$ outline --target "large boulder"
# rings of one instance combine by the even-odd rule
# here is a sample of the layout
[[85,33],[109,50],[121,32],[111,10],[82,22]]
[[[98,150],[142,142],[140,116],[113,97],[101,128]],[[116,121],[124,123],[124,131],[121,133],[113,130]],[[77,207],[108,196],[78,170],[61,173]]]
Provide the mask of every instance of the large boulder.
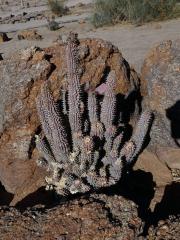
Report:
[[[11,204],[14,205],[29,194],[34,192],[44,185],[44,179],[45,173],[42,169],[37,167],[36,162],[39,156],[35,146],[35,135],[39,130],[40,123],[37,114],[35,100],[40,90],[42,84],[48,79],[50,80],[54,97],[59,98],[59,89],[65,77],[66,73],[65,48],[65,44],[57,44],[52,47],[42,50],[34,47],[22,51],[5,60],[0,62],[0,152],[0,180],[2,184],[9,193],[15,194],[14,198]],[[117,92],[124,94],[130,89],[132,84],[134,85],[138,84],[138,78],[135,72],[129,68],[129,66],[122,56],[118,49],[111,44],[101,40],[93,39],[95,40],[88,39],[80,41],[80,55],[83,72],[82,83],[89,81],[94,86],[101,82],[105,77],[110,69],[115,70],[118,79],[117,86]]]
[[155,114],[155,120],[152,127],[151,132],[151,140],[150,145],[152,149],[156,151],[159,147],[163,148],[170,147],[176,148],[180,147],[180,39],[175,41],[165,41],[160,44],[151,50],[145,60],[142,69],[142,87],[141,91],[144,96],[144,108],[149,108],[153,110]]
[[145,109],[153,110],[155,116],[150,135],[151,138],[148,147],[148,151],[146,150],[140,155],[139,159],[134,168],[142,170],[146,172],[151,172],[156,188],[155,194],[150,206],[152,210],[155,207],[156,203],[161,201],[167,185],[173,181],[177,181],[180,177],[179,171],[180,167],[180,151],[179,147],[180,141],[180,71],[180,40],[174,41],[165,41],[157,45],[157,46],[150,50],[143,64],[141,78],[141,93],[143,97],[142,106]]
[[158,188],[155,193],[154,200],[151,204],[151,208],[154,208],[155,204],[156,203],[161,201],[167,185],[174,181],[179,181],[180,177],[180,124],[180,39],[175,41],[165,41],[155,47],[150,51],[145,60],[142,69],[142,73],[141,92],[144,98],[143,106],[146,110],[148,108],[154,111],[155,117],[151,130],[151,140],[148,147],[151,152],[151,155],[144,152],[140,157],[143,161],[143,166],[140,165],[142,161],[138,161],[137,167],[146,171],[149,169],[152,172],[155,183]]
[[37,130],[38,120],[36,115],[35,100],[42,82],[47,78],[51,70],[51,65],[45,58],[45,54],[41,51],[41,58],[35,59],[38,54],[40,55],[39,51],[35,48],[31,48],[31,49],[15,54],[10,58],[0,62],[0,125],[0,180],[8,192],[15,194],[20,190],[21,194],[26,195],[34,186],[35,191],[43,182],[41,177],[42,175],[42,170],[37,168],[35,161],[35,157],[36,153],[33,146],[33,136]]

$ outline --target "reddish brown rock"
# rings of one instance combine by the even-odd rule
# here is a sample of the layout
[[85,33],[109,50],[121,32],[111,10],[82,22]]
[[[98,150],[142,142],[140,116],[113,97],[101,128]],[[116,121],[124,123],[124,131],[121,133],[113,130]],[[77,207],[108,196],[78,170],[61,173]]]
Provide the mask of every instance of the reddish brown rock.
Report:
[[154,188],[155,192],[154,191],[154,196],[151,200],[150,207],[153,212],[157,203],[161,202],[162,199],[164,194],[165,189],[168,184],[171,184],[173,179],[172,176],[171,172],[165,164],[161,162],[157,155],[153,153],[148,151],[149,150],[144,150],[140,155],[134,167],[134,170],[141,170],[146,172],[150,172],[152,175],[152,180],[155,184]]
[[180,169],[180,149],[173,148],[169,148],[167,147],[165,148],[158,148],[156,152],[158,156],[159,159],[164,163],[171,169]]
[[[53,93],[57,100],[59,96],[59,88],[62,84],[66,73],[65,50],[64,45],[56,45],[43,51],[34,47],[24,50],[20,53],[15,54],[8,59],[0,62],[0,116],[0,180],[2,184],[8,192],[15,194],[14,199],[11,204],[14,205],[29,194],[36,191],[39,188],[44,185],[44,172],[35,165],[38,158],[38,154],[35,148],[35,135],[40,125],[37,114],[35,100],[44,81],[50,79]],[[118,86],[117,91],[126,94],[131,85],[138,84],[137,75],[129,69],[118,49],[109,43],[101,40],[94,40],[89,39],[81,41],[80,53],[83,72],[82,83],[88,81],[95,87],[98,84],[105,78],[107,72],[111,69],[115,70],[117,77],[117,82]]]
[[145,149],[141,155],[140,155],[138,160],[134,167],[135,170],[139,170],[138,169],[142,170],[146,172],[150,172],[151,173],[153,177],[153,180],[158,188],[159,187],[165,186],[172,182],[172,178],[170,170],[166,167],[166,165],[161,162],[155,154],[150,152],[146,150]]
[[17,38],[18,36],[18,40],[24,40],[22,39],[31,40],[41,40],[42,38],[43,37],[39,34],[38,33],[36,30],[24,30],[20,32],[19,31]]
[[[82,83],[89,81],[92,87],[94,87],[102,81],[104,80],[110,70],[115,70],[117,78],[117,87],[116,89],[117,93],[123,94],[127,93],[131,86],[135,83],[135,86],[139,86],[139,80],[136,72],[127,65],[125,65],[125,60],[119,50],[109,42],[104,41],[99,39],[86,39],[80,41],[81,45],[79,50],[80,54],[81,65],[83,73],[81,80]],[[62,83],[66,74],[65,50],[65,46],[62,44],[57,44],[54,46],[46,49],[45,52],[50,55],[53,56],[50,60],[52,64],[56,66],[56,68],[51,75],[50,78],[52,82],[52,88],[58,91],[58,86],[54,84],[58,83]]]
[[0,180],[8,192],[16,194],[21,189],[25,186],[28,186],[25,188],[26,194],[20,192],[25,195],[29,193],[28,184],[31,182],[34,187],[33,191],[35,191],[45,183],[41,182],[38,187],[36,184],[37,176],[42,176],[42,170],[38,169],[36,164],[37,154],[35,154],[35,149],[33,138],[39,124],[36,114],[36,110],[35,99],[42,83],[46,79],[51,71],[51,64],[46,60],[39,61],[38,64],[33,64],[31,56],[26,62],[23,57],[25,53],[20,53],[0,63],[1,74],[0,79],[1,83],[0,90],[1,101],[0,108],[0,131],[1,135],[0,142]]
[[75,240],[79,239],[84,240],[98,240],[102,239],[111,240],[130,240],[138,238],[139,230],[142,223],[138,216],[137,207],[133,202],[119,196],[107,196],[101,195],[100,200],[96,194],[96,196],[93,195],[87,199],[80,198],[77,200],[73,200],[49,209],[50,208],[44,209],[41,205],[41,209],[35,208],[32,210],[28,209],[22,213],[13,207],[9,209],[5,208],[0,208],[0,238],[4,240],[19,239],[33,239],[52,240],[56,239],[67,240]]
[[180,84],[180,39],[175,41],[165,41],[160,44],[151,50],[145,60],[142,69],[142,76],[141,91],[144,96],[144,108],[147,109],[148,108],[153,110],[155,114],[155,120],[153,126],[151,130],[151,139],[150,146],[155,150],[157,146],[166,147],[171,147],[178,148],[180,145]]

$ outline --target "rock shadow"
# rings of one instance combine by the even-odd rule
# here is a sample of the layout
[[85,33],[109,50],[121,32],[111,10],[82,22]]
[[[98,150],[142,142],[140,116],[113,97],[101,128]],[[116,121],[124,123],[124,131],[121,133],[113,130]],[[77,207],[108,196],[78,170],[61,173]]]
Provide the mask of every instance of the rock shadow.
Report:
[[176,182],[174,182],[170,185],[167,185],[165,189],[163,197],[160,203],[159,202],[156,206],[153,214],[157,216],[156,222],[155,222],[156,224],[159,220],[168,218],[171,215],[176,215],[180,214],[180,200],[179,202],[180,196],[180,183]]
[[160,203],[157,203],[155,207],[154,212],[150,212],[150,210],[145,216],[144,226],[143,231],[141,235],[143,236],[147,236],[148,234],[149,227],[153,225],[153,226],[157,226],[158,222],[161,220],[165,220],[169,218],[171,216],[178,216],[180,213],[180,200],[179,202],[180,196],[180,183],[175,183],[175,182],[170,185],[167,185],[165,189],[163,197]]
[[22,200],[21,201],[17,203],[15,207],[22,211],[35,206],[39,205],[42,207],[40,208],[45,208],[45,209],[54,207],[55,206],[59,203],[59,200],[56,193],[53,191],[46,191],[44,187],[41,187],[41,188],[34,192],[30,194]]
[[12,200],[14,195],[6,191],[3,185],[0,183],[0,206],[5,206],[9,205]]
[[166,110],[166,115],[169,120],[170,120],[171,126],[171,135],[175,142],[178,147],[180,147],[180,100],[178,100],[174,105],[167,109]]
[[0,61],[3,60],[2,54],[4,53],[0,53]]

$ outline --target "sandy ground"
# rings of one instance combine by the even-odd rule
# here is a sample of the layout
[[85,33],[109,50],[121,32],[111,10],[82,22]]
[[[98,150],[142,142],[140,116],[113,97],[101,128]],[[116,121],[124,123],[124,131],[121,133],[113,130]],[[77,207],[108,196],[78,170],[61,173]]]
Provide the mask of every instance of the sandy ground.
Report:
[[[38,5],[40,6],[26,8],[22,8],[18,5],[19,6],[15,6],[10,10],[12,11],[2,11],[0,8],[0,17],[5,17],[10,15],[11,14],[15,15],[22,14],[24,12],[30,13],[33,12],[38,11],[38,12],[47,10],[48,8],[48,7],[47,3],[43,2],[45,3]],[[82,4],[86,5],[87,4],[92,3],[93,0],[69,0],[65,1],[65,6],[69,7],[67,8],[73,7],[81,3]]]
[[[2,53],[3,59],[10,55],[16,50],[17,50],[29,47],[33,45],[43,48],[52,45],[59,35],[66,36],[70,31],[74,31],[78,32],[80,38],[84,38],[88,37],[95,38],[101,38],[105,40],[110,41],[120,49],[122,53],[125,58],[130,64],[134,66],[139,73],[144,59],[149,49],[160,42],[164,40],[172,40],[176,39],[180,36],[179,33],[180,19],[166,21],[164,22],[152,23],[146,24],[142,26],[137,27],[132,25],[123,25],[121,24],[110,27],[105,27],[97,29],[94,29],[92,25],[88,21],[90,14],[91,9],[85,5],[85,7],[79,7],[73,8],[73,14],[61,17],[55,20],[60,23],[63,27],[57,31],[53,32],[48,30],[46,26],[47,24],[46,20],[32,20],[28,22],[24,23],[8,24],[0,24],[0,32],[6,32],[11,40],[4,43],[0,43],[0,53]],[[17,38],[18,32],[25,29],[33,29],[33,28],[37,29],[38,33],[42,34],[43,40],[39,41],[31,41],[23,40],[19,41]],[[80,3],[88,4],[93,0],[67,0],[66,5],[70,7],[74,6]],[[40,11],[45,10],[48,6],[37,6],[39,7],[27,9],[29,11]]]
[[11,12],[7,11],[6,12],[0,11],[0,17],[1,17],[3,18],[8,16],[12,14],[16,16],[23,13],[23,12],[30,13],[38,11],[38,12],[47,10],[49,8],[46,6],[37,6],[39,7],[24,8],[26,9],[22,8],[24,9],[18,9],[14,8]]
[[[32,20],[25,23],[6,24],[1,24],[0,27],[0,32],[6,32],[6,33],[19,31],[22,30],[33,28],[39,28],[47,25],[47,20]],[[69,15],[61,17],[57,17],[56,20],[56,22],[64,24],[64,23],[78,21],[82,19],[85,19],[89,17],[89,15],[86,11],[86,13],[81,13],[74,15]]]
[[[10,55],[16,50],[25,48],[33,45],[41,47],[41,48],[50,46],[56,40],[59,35],[63,36],[68,34],[69,31],[75,31],[79,33],[80,38],[92,37],[95,38],[101,38],[110,41],[120,49],[123,55],[130,64],[134,66],[139,73],[144,59],[149,49],[160,42],[164,40],[171,40],[179,38],[179,33],[180,19],[172,20],[164,22],[154,23],[148,24],[138,27],[130,25],[118,25],[111,27],[107,27],[95,29],[87,22],[79,24],[78,19],[83,19],[87,17],[87,15],[79,14],[81,15],[68,16],[64,17],[59,20],[64,27],[59,30],[54,32],[50,31],[45,27],[41,27],[37,28],[38,32],[43,36],[43,41],[31,41],[23,40],[19,41],[17,38],[17,31],[8,34],[9,37],[13,39],[8,42],[2,43],[0,45],[0,53],[3,53],[3,57],[5,58]],[[12,30],[24,29],[21,24],[16,24],[14,25],[10,25],[9,28],[13,28]],[[35,23],[31,22],[31,27],[35,27]],[[65,23],[65,22],[73,21],[70,23]],[[3,24],[0,28],[0,32],[1,31]]]
[[143,61],[149,50],[151,48],[155,45],[165,40],[174,40],[180,37],[180,19],[176,19],[178,20],[174,20],[163,22],[147,24],[139,27],[137,27],[130,25],[123,26],[121,25],[117,25],[113,27],[103,28],[83,34],[83,35],[80,34],[81,37],[86,37],[84,36],[91,37],[102,38],[106,40],[110,41],[120,49],[123,55],[128,62],[132,65],[134,65],[135,68],[139,73],[141,68]]
[[68,0],[66,4],[66,6],[71,7],[81,3],[84,4],[88,4],[92,2],[94,0]]

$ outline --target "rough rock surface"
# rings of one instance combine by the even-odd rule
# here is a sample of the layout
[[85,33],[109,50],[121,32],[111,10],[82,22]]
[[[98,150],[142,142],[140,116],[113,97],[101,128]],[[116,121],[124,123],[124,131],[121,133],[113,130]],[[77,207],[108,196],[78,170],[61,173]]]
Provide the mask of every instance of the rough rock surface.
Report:
[[[52,86],[52,90],[55,97],[59,96],[59,87],[61,86],[66,74],[65,53],[65,48],[63,44],[59,45],[58,44],[50,48],[42,50],[32,47],[14,55],[8,59],[0,62],[0,151],[0,181],[8,192],[15,194],[14,199],[11,204],[14,205],[29,194],[36,191],[39,188],[44,185],[44,171],[36,166],[36,162],[38,154],[35,148],[35,135],[39,128],[39,122],[36,111],[35,99],[44,81],[50,79]],[[118,86],[117,91],[123,94],[127,93],[128,89],[133,85],[139,84],[137,76],[135,72],[131,71],[118,49],[113,46],[109,43],[101,40],[92,40],[89,39],[81,41],[80,53],[83,72],[82,82],[90,81],[93,87],[105,79],[106,73],[111,69],[115,70],[118,81]]]
[[22,39],[31,40],[41,40],[42,38],[43,37],[39,34],[38,33],[36,30],[24,30],[20,32],[19,32],[17,37],[18,37],[19,40],[24,40]]
[[[62,202],[55,206],[39,204],[33,207],[19,210],[11,207],[0,207],[0,239],[7,240],[22,240],[35,239],[52,240],[56,239],[61,240],[75,240],[79,239],[86,240],[97,240],[101,239],[106,240],[131,240],[135,239],[140,240],[176,240],[180,238],[180,216],[169,215],[166,220],[162,217],[168,213],[164,209],[167,209],[167,201],[161,210],[164,215],[158,215],[154,214],[150,215],[142,221],[138,215],[138,206],[131,201],[117,195],[111,196],[104,195],[92,194],[92,195],[70,200],[67,202]],[[179,198],[176,198],[178,203]]]
[[[82,84],[89,81],[92,87],[96,87],[99,83],[105,81],[107,74],[110,70],[114,70],[116,74],[117,78],[117,84],[116,93],[126,94],[134,85],[137,87],[139,86],[139,79],[136,73],[133,69],[130,69],[130,67],[119,51],[117,47],[113,46],[110,42],[104,41],[100,39],[87,39],[79,41],[81,43],[79,51],[82,72],[83,74],[81,80]],[[66,62],[64,61],[65,57],[65,49],[64,44],[56,44],[56,42],[54,46],[46,49],[46,53],[51,56],[54,56],[50,60],[51,63],[57,67],[51,74],[50,79],[52,82],[52,90],[57,91],[58,93],[59,89],[56,87],[60,87],[55,84],[57,83],[61,84],[64,80],[66,73]]]
[[[36,155],[36,151],[34,151],[33,140],[34,133],[36,132],[38,124],[38,120],[36,116],[35,100],[42,81],[46,79],[51,70],[51,64],[46,60],[44,58],[43,52],[36,52],[36,48],[32,48],[21,53],[14,55],[10,59],[1,61],[0,66],[0,72],[2,73],[0,77],[0,97],[1,95],[0,111],[0,180],[8,192],[15,193],[21,188],[20,192],[24,195],[24,191],[29,194],[30,189],[35,188],[33,190],[42,185],[42,170],[38,169],[35,162]],[[35,56],[41,53],[41,58],[36,61]],[[22,189],[25,184],[26,188]]]
[[152,226],[149,230],[149,233],[147,238],[145,239],[149,240],[153,239],[154,240],[162,240],[160,239],[169,240],[173,240],[180,239],[180,216],[170,216],[167,220],[163,220],[159,221],[158,225],[155,227]]
[[180,124],[179,126],[180,118],[180,39],[175,41],[165,41],[152,49],[147,56],[142,67],[142,71],[141,92],[144,98],[143,103],[143,108],[147,109],[148,108],[153,110],[155,115],[155,119],[152,126],[150,134],[151,139],[147,149],[152,152],[151,153],[146,150],[141,155],[135,167],[152,173],[157,189],[155,193],[154,200],[151,204],[151,209],[153,209],[156,203],[161,201],[164,195],[166,187],[173,181],[179,181],[180,177],[179,164],[180,166],[180,152],[179,148],[180,140]]
[[151,50],[145,60],[144,64],[142,68],[142,92],[144,96],[144,107],[152,109],[155,113],[155,120],[153,126],[151,130],[151,140],[150,145],[154,150],[158,147],[174,147],[176,148],[180,146],[180,83],[180,39],[174,41],[167,41],[163,42]]
[[105,196],[101,196],[102,199],[98,199],[98,196],[93,196],[87,199],[85,197],[78,200],[74,200],[59,206],[48,209],[38,207],[24,211],[23,213],[13,208],[0,208],[0,238],[4,240],[17,239],[21,240],[28,239],[35,239],[52,240],[56,239],[63,240],[75,240],[79,239],[84,240],[98,240],[102,239],[107,240],[128,240],[137,239],[141,225],[141,221],[137,215],[137,206],[132,202],[118,196]]

